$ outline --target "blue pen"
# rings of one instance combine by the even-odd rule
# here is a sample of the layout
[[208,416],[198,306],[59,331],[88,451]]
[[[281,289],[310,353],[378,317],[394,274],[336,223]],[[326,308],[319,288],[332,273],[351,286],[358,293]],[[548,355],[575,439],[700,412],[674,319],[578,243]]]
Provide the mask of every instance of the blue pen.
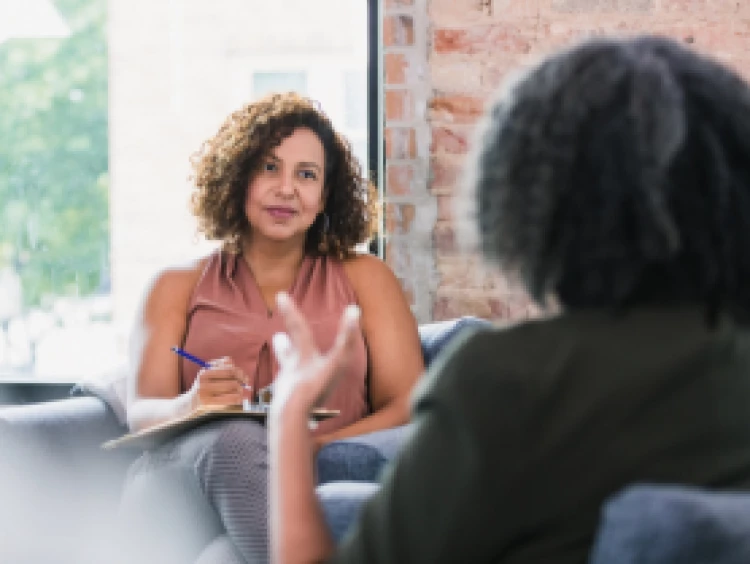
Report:
[[172,351],[181,356],[204,368],[210,368],[210,364],[207,362],[185,351],[178,347],[174,346],[170,348]]
[[[189,353],[178,347],[174,346],[170,349],[177,354],[204,368],[209,368],[212,366],[207,362]],[[239,384],[244,388],[252,391],[252,386],[247,384],[241,383]]]

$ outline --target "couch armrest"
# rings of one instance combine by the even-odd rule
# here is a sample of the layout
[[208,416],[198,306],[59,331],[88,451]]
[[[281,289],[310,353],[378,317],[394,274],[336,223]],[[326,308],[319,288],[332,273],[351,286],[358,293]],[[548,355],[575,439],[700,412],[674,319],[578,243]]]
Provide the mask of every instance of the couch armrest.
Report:
[[700,563],[725,564],[738,564],[750,562],[750,492],[709,491],[697,488],[673,485],[642,485],[630,486],[606,502],[604,506],[597,538],[590,557],[591,564],[696,564]]
[[14,453],[16,461],[14,468],[20,468],[19,461],[27,461],[31,468],[37,469],[48,467],[55,469],[55,482],[67,480],[71,487],[82,484],[87,480],[97,480],[106,475],[108,480],[121,480],[126,468],[139,453],[125,449],[114,451],[103,451],[101,444],[126,432],[106,403],[98,398],[89,396],[18,406],[0,407],[0,444],[6,453]]
[[489,321],[481,318],[470,316],[464,316],[459,318],[443,321],[423,324],[418,327],[425,366],[429,366],[434,360],[458,334],[467,329],[472,328],[490,328],[494,325]]
[[337,482],[318,486],[316,492],[321,505],[326,523],[336,544],[340,542],[350,527],[357,519],[364,505],[379,489],[379,485],[375,483],[357,482]]
[[317,468],[318,482],[322,484],[334,481],[376,481],[385,465],[396,456],[410,433],[411,424],[394,428],[383,430],[330,443],[321,448],[317,457]]
[[43,448],[63,452],[67,455],[83,450],[91,452],[98,451],[101,443],[125,433],[126,429],[119,424],[114,414],[107,404],[97,397],[87,396],[27,405],[4,407],[0,408],[0,428],[4,432],[25,440],[32,439]]

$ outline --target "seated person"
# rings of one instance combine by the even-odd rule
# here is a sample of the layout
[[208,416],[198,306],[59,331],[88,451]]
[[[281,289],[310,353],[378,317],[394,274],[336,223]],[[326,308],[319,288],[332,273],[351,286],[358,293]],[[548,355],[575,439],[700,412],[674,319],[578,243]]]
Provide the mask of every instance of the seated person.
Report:
[[414,400],[415,432],[340,545],[334,547],[315,496],[311,459],[314,444],[305,425],[306,415],[355,356],[356,312],[344,317],[337,348],[320,354],[293,295],[278,298],[288,333],[275,338],[281,373],[270,421],[272,560],[278,564],[319,563],[587,563],[604,501],[628,484],[642,481],[750,490],[750,220],[750,87],[729,69],[670,40],[643,36],[631,39],[595,39],[548,57],[511,84],[489,111],[472,168],[471,190],[484,257],[518,279],[541,306],[560,305],[545,318],[507,328],[473,331],[430,369]]
[[[291,93],[271,95],[235,111],[194,157],[193,209],[205,237],[223,242],[219,250],[193,264],[161,273],[148,291],[133,342],[136,369],[132,379],[127,414],[132,431],[184,415],[204,405],[234,405],[272,383],[277,366],[270,349],[270,337],[283,327],[272,297],[282,290],[290,294],[313,325],[315,344],[325,351],[333,344],[341,312],[352,303],[362,310],[362,321],[354,340],[351,359],[324,407],[340,410],[340,415],[320,424],[314,435],[317,448],[331,441],[401,425],[409,420],[408,394],[424,369],[416,323],[398,281],[387,266],[374,256],[357,254],[354,248],[368,238],[373,198],[368,199],[368,185],[348,142],[334,129],[328,117],[311,101]],[[175,475],[194,482],[198,505],[207,501],[235,548],[248,563],[268,561],[266,428],[244,419],[203,426],[141,457],[131,469],[123,498],[123,521],[158,540],[162,524],[153,522],[155,507],[167,502],[143,493],[162,490]],[[169,350],[176,345],[211,364],[203,369]],[[161,539],[178,550],[188,550],[175,539]],[[148,558],[148,547],[144,545],[138,558]],[[176,559],[194,558],[183,551]]]

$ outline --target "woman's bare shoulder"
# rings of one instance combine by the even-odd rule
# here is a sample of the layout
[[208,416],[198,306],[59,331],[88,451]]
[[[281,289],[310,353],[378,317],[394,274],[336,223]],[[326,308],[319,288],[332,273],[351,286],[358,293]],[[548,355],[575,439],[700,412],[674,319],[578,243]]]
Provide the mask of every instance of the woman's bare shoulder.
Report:
[[380,258],[370,254],[362,253],[346,259],[343,263],[344,269],[359,299],[372,295],[386,297],[395,293],[402,294],[402,288],[397,278],[389,266]]
[[343,265],[346,272],[349,277],[361,278],[365,280],[372,276],[383,276],[390,277],[394,276],[389,266],[377,256],[367,253],[362,253],[351,256],[343,261]]
[[146,291],[147,301],[155,300],[164,303],[186,303],[209,262],[216,255],[210,255],[179,264],[172,265],[159,271],[152,279]]

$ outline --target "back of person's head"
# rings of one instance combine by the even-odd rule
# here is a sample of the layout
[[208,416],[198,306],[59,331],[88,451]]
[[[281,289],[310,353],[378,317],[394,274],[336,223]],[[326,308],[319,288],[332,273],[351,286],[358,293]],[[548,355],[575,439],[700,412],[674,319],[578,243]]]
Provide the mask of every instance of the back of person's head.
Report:
[[549,57],[509,85],[488,114],[472,171],[480,240],[485,257],[512,275],[517,275],[534,298],[541,303],[551,294],[566,308],[625,308],[646,304],[703,303],[711,316],[725,309],[740,317],[750,313],[750,89],[734,72],[672,40],[653,37],[627,39],[596,39]]

